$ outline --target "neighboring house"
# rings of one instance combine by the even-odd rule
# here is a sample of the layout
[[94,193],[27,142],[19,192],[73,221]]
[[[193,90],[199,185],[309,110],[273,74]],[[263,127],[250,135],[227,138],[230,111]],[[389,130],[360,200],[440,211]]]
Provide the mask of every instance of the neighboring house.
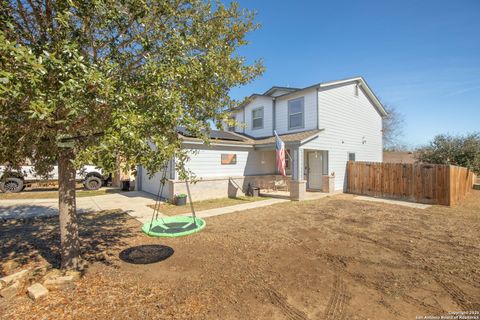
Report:
[[403,151],[384,151],[383,154],[383,162],[388,163],[415,163],[416,161],[414,153],[410,151],[409,152]]
[[[187,168],[196,174],[199,181],[191,186],[193,200],[224,197],[234,192],[238,185],[244,193],[249,185],[262,188],[272,188],[277,180],[284,179],[276,173],[275,163],[274,129],[280,135],[293,161],[287,160],[287,178],[292,199],[302,199],[307,191],[340,192],[344,191],[346,183],[346,165],[348,160],[369,161],[382,162],[382,117],[386,115],[385,109],[361,76],[344,80],[321,83],[304,88],[273,87],[262,94],[253,94],[248,102],[235,109],[232,114],[239,125],[226,131],[212,131],[209,147],[200,140],[189,136],[187,132],[181,131],[184,148],[192,151],[192,158],[187,164]],[[185,183],[177,180],[178,175],[173,168],[174,158],[167,167],[167,182],[162,193],[163,197],[171,199],[178,193],[186,193]],[[139,169],[138,188],[154,194],[158,193],[162,173],[158,173],[150,180],[145,170]]]

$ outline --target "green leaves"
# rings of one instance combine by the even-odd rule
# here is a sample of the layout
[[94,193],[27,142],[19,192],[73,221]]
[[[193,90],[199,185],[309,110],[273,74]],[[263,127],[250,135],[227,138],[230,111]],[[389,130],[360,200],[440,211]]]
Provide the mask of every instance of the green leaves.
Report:
[[418,160],[425,163],[444,164],[450,164],[469,168],[471,170],[477,174],[480,174],[480,133],[474,133],[463,136],[437,135],[429,145],[418,149],[415,155]]
[[[0,4],[8,16],[3,25],[11,24],[12,28],[3,27],[0,36],[0,113],[2,117],[0,128],[5,134],[0,146],[0,162],[11,161],[19,162],[30,156],[38,166],[53,159],[58,155],[57,137],[67,135],[73,138],[78,164],[96,162],[108,169],[113,169],[117,159],[121,158],[127,168],[140,164],[155,172],[175,155],[179,168],[188,158],[182,148],[176,128],[181,125],[207,142],[207,136],[202,129],[209,129],[209,122],[219,123],[227,117],[227,110],[236,104],[228,95],[231,88],[249,83],[263,72],[261,61],[247,66],[244,58],[236,54],[238,48],[246,44],[245,35],[258,27],[254,22],[254,13],[240,9],[236,3],[226,6],[219,2],[166,0],[156,3],[138,0],[112,1],[93,0],[88,3],[77,1],[51,1],[48,7],[20,7],[16,1],[4,2]],[[17,143],[19,135],[22,139],[21,147]]]

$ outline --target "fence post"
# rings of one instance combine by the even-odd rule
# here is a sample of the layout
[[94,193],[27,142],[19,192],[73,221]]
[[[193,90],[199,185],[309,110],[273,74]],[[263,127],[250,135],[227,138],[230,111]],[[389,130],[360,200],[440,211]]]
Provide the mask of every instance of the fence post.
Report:
[[448,165],[448,206],[454,205],[453,204],[453,185],[452,181],[453,169],[451,165]]

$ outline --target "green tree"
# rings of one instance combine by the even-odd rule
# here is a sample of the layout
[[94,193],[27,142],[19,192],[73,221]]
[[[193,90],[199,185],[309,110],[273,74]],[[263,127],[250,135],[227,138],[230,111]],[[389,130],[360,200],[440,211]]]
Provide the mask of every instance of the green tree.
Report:
[[421,162],[439,164],[449,164],[468,168],[477,174],[480,174],[480,133],[471,133],[473,134],[455,136],[444,134],[438,135],[426,146],[419,148],[415,153],[416,159]]
[[114,170],[117,157],[121,158],[126,169],[141,164],[151,172],[159,170],[166,161],[175,155],[178,168],[182,169],[187,156],[182,150],[176,127],[182,126],[208,143],[206,134],[211,120],[218,124],[227,117],[226,111],[236,104],[228,95],[231,88],[245,84],[261,74],[263,67],[260,60],[248,65],[237,52],[238,48],[247,44],[246,34],[257,28],[252,12],[240,9],[236,2],[226,6],[218,2],[170,0],[159,1],[137,0],[110,1],[102,0],[79,1],[71,0],[1,0],[0,5],[0,130],[2,134],[0,145],[0,163],[8,162],[15,168],[28,157],[39,172],[46,172],[56,160],[59,165],[59,197],[62,268],[77,268],[81,262],[75,204],[75,168],[86,163],[96,163],[108,170]]

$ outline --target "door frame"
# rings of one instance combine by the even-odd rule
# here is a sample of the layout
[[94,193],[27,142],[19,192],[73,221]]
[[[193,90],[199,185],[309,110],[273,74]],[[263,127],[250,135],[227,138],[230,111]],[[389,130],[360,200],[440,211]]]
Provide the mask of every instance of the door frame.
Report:
[[[307,189],[318,191],[322,190],[323,186],[323,181],[322,181],[324,161],[325,161],[324,156],[323,150],[305,150],[306,154],[306,162],[305,179],[307,183],[306,184]],[[321,157],[320,162],[319,171],[320,169],[320,187],[318,188],[311,188],[310,184],[310,180],[309,177],[311,168],[310,167],[310,162],[309,155],[312,153],[319,153]]]

